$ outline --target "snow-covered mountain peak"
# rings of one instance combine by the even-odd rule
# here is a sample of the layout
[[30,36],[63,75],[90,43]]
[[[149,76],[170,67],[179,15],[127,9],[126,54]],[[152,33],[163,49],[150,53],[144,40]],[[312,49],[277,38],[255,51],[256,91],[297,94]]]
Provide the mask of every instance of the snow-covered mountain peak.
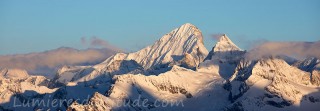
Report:
[[208,55],[205,60],[217,60],[221,62],[227,62],[236,63],[241,59],[245,52],[245,51],[242,50],[237,46],[228,38],[226,34],[223,34],[219,39],[219,40],[212,49]]
[[213,51],[215,52],[219,52],[234,51],[241,51],[241,49],[236,45],[228,38],[226,34],[223,34],[219,39],[219,40],[215,46],[214,45]]
[[187,23],[175,29],[169,33],[164,35],[163,37],[154,43],[154,44],[134,53],[129,53],[126,59],[129,60],[133,60],[137,61],[137,63],[141,64],[144,68],[148,69],[154,67],[160,67],[165,64],[167,64],[173,61],[177,61],[181,60],[186,53],[187,53],[193,56],[198,61],[195,63],[199,64],[205,57],[208,53],[207,49],[204,46],[203,41],[203,37],[201,31],[195,26],[189,23]]

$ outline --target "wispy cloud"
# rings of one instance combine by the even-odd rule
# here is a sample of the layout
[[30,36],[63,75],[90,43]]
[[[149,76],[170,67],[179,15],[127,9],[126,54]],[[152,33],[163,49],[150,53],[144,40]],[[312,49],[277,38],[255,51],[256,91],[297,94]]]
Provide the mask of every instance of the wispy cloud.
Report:
[[110,44],[106,41],[96,37],[91,37],[90,42],[90,46],[97,47],[110,47]]
[[108,41],[102,39],[95,36],[93,36],[89,38],[83,37],[81,39],[81,44],[84,46],[92,48],[107,48],[119,51],[123,51],[123,50],[119,48],[114,46],[115,45],[111,45]]
[[81,45],[86,46],[87,45],[87,41],[85,37],[83,37],[79,40],[81,40]]
[[220,37],[224,35],[224,33],[214,33],[216,34],[211,34],[210,36],[213,40],[217,40],[216,41],[220,39]]

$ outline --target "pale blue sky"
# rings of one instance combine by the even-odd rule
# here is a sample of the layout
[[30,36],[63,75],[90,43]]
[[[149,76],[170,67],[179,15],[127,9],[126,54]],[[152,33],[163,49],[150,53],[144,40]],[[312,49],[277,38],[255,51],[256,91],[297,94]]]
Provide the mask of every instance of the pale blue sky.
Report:
[[268,0],[264,1],[260,0],[161,0],[157,1],[145,0],[108,1],[104,0],[0,0],[0,55],[28,53],[31,52],[38,52],[57,48],[63,46],[80,49],[87,48],[82,46],[80,41],[81,37],[90,37],[94,36],[103,39],[116,46],[129,51],[134,51],[144,47],[153,43],[163,35],[169,32],[173,29],[187,22],[194,24],[202,31],[205,38],[205,44],[209,51],[215,43],[214,39],[210,39],[210,35],[218,33],[225,33],[237,44],[243,48],[248,48],[248,44],[259,40],[282,41],[317,41],[320,37],[320,0]]

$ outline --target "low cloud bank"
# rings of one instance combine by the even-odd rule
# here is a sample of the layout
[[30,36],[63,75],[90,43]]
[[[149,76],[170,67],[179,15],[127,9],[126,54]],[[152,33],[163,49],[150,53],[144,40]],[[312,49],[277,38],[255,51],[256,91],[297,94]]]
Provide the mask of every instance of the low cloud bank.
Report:
[[295,58],[300,59],[308,57],[315,57],[320,58],[320,41],[316,41],[318,42],[265,42],[255,46],[251,49],[248,52],[246,57],[249,59],[257,59],[266,56],[275,56],[284,55]]
[[39,53],[20,54],[14,55],[12,55],[0,56],[0,68],[13,68],[24,69],[28,71],[29,73],[34,74],[39,74],[51,77],[55,74],[55,70],[60,67],[64,65],[89,65],[96,64],[102,61],[116,53],[117,51],[110,48],[103,48],[99,49],[95,48],[91,48],[83,50],[79,50],[71,48],[64,47]]

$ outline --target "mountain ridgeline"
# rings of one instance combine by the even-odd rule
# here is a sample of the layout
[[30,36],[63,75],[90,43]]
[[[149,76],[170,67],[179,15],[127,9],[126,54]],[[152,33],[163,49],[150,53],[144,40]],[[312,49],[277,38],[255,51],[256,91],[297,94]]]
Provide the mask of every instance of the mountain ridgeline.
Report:
[[[186,23],[163,36],[153,44],[133,53],[118,53],[95,65],[81,66],[64,66],[59,69],[53,79],[49,79],[43,76],[39,76],[29,75],[26,71],[18,69],[0,69],[0,111],[15,110],[61,110],[80,111],[85,110],[90,111],[123,110],[134,111],[157,110],[201,110],[205,111],[210,110],[224,111],[271,110],[302,110],[315,111],[319,109],[320,101],[320,59],[314,57],[303,60],[294,59],[294,63],[288,63],[283,57],[290,58],[284,55],[263,57],[254,60],[246,58],[247,51],[240,49],[224,33],[209,52],[204,46],[202,33],[197,27],[189,23]],[[62,102],[54,106],[53,101]],[[37,100],[38,104],[30,104]]]

